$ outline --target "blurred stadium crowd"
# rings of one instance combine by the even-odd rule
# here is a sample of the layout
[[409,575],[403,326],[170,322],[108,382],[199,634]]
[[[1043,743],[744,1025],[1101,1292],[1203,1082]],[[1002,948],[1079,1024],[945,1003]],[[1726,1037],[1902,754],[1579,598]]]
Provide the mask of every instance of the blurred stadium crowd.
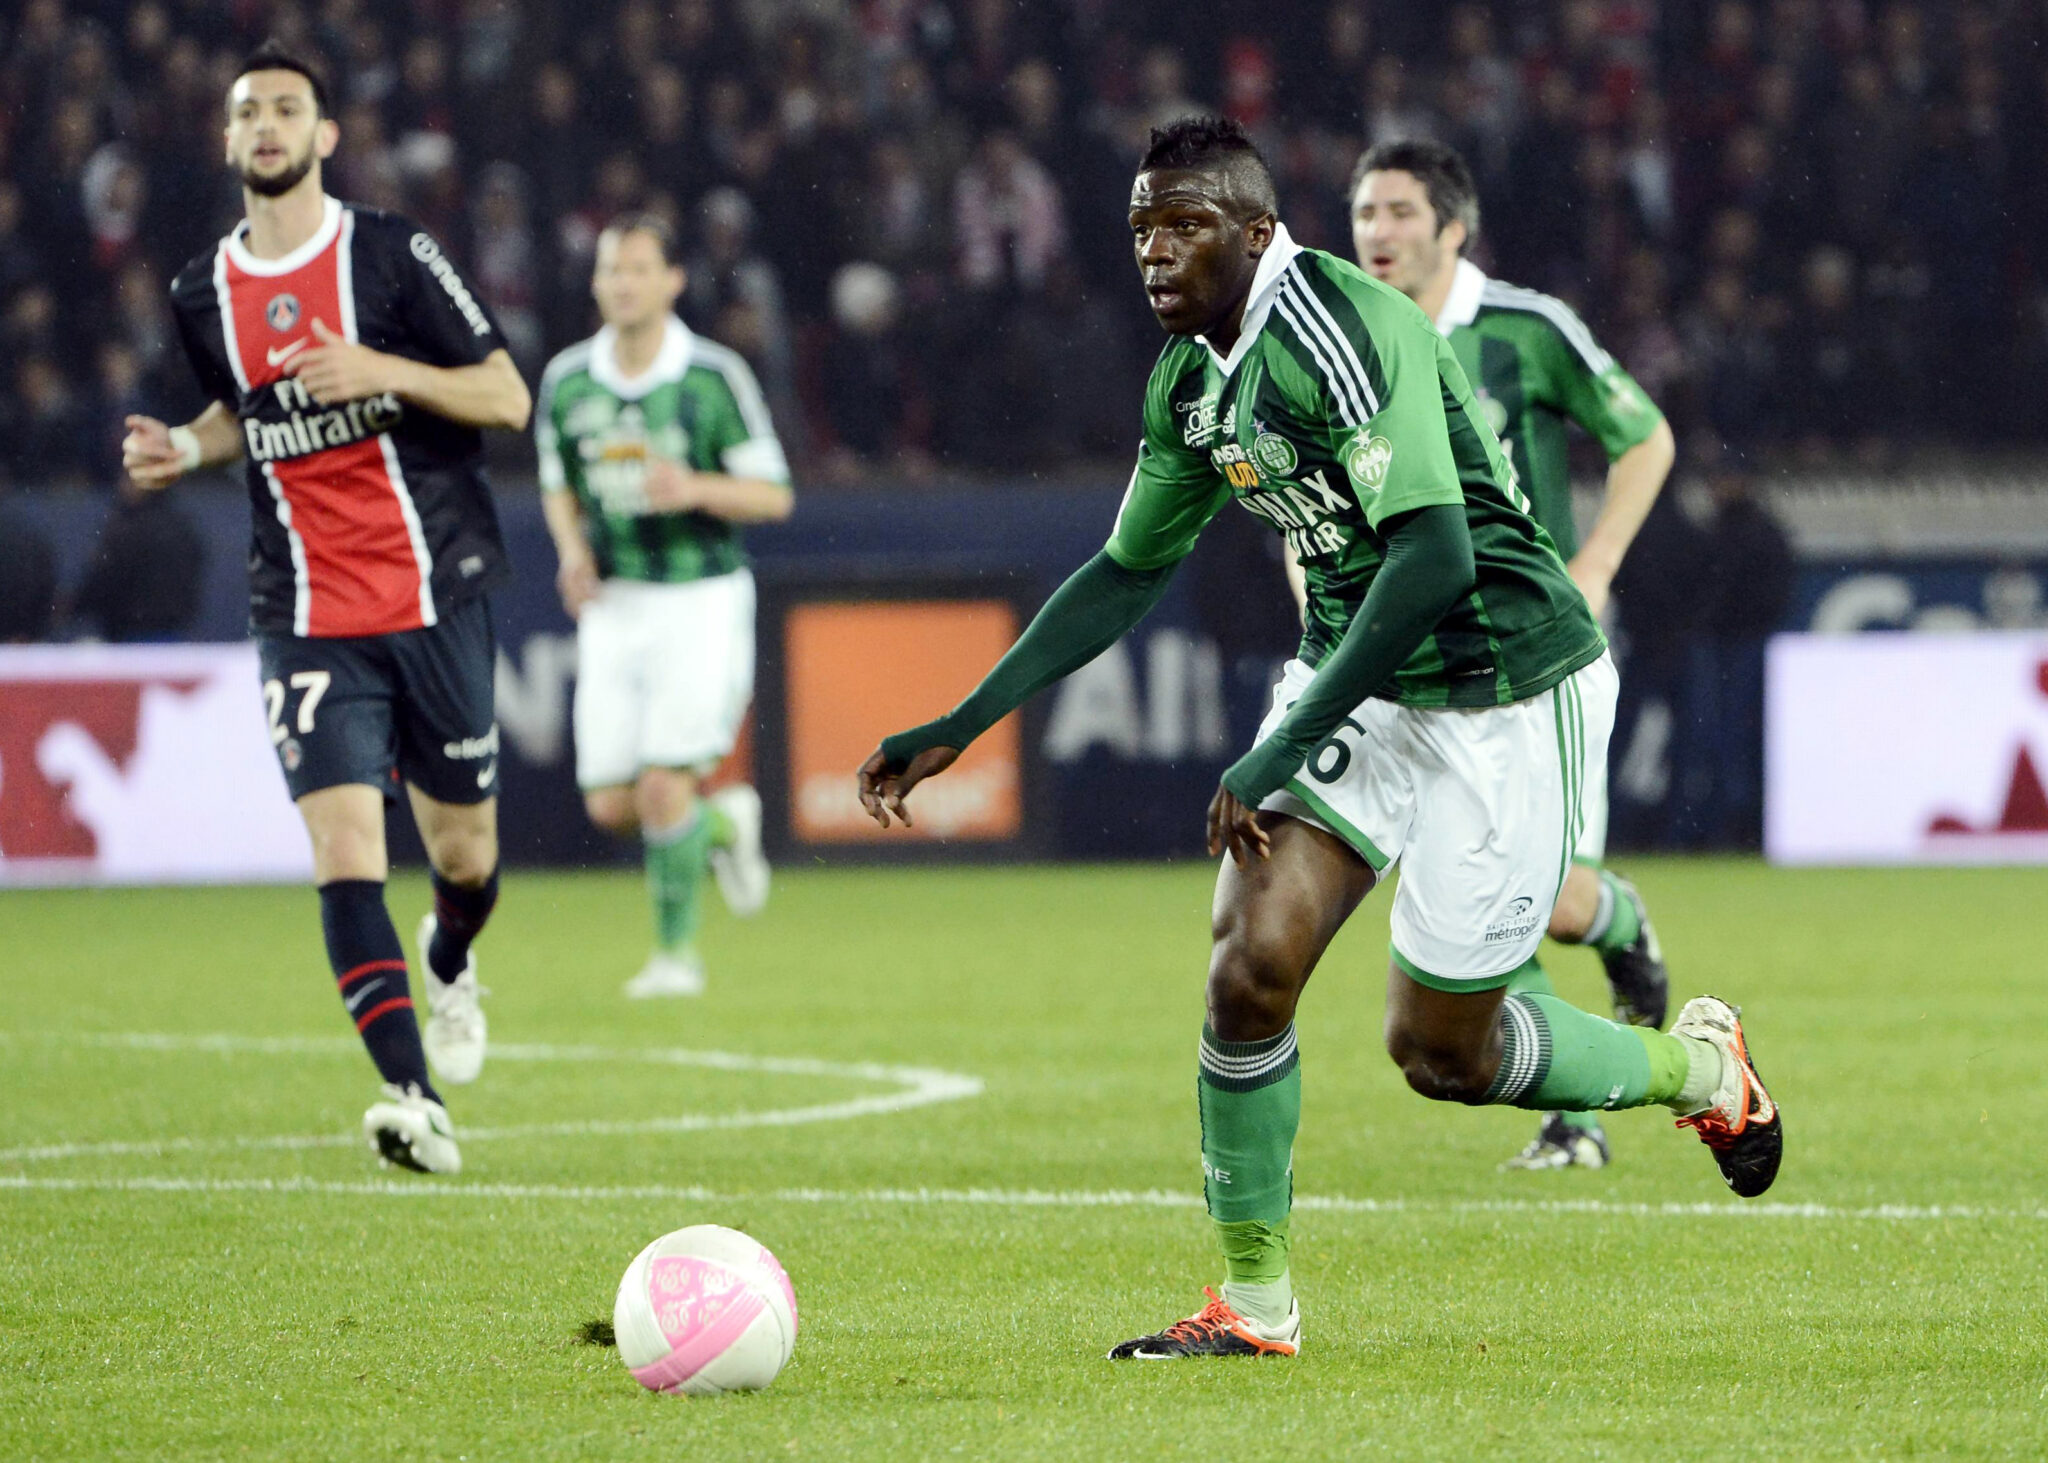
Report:
[[239,198],[219,160],[223,96],[239,56],[270,33],[328,68],[343,140],[329,178],[339,196],[412,214],[447,242],[497,311],[527,370],[592,327],[586,280],[597,228],[629,205],[673,214],[689,261],[685,316],[757,366],[806,482],[1056,471],[1126,459],[1142,377],[1158,341],[1131,273],[1121,212],[1148,126],[1190,110],[1222,108],[1255,127],[1280,172],[1284,218],[1302,241],[1348,252],[1345,186],[1362,145],[1406,134],[1434,134],[1468,153],[1484,189],[1482,263],[1573,301],[1688,436],[1710,434],[1776,461],[1877,466],[1917,446],[2040,441],[2048,427],[2023,388],[2048,358],[2041,161],[2048,152],[2048,8],[2015,0],[1597,0],[1220,4],[1170,0],[285,0],[18,0],[0,24],[0,471],[21,489],[114,479],[122,413],[196,408],[164,301],[167,277],[236,218]]

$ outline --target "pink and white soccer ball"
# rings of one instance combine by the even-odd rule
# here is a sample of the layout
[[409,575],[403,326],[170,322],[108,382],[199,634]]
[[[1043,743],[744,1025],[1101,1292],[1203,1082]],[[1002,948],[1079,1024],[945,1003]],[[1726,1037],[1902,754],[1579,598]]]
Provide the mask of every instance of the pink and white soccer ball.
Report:
[[650,1243],[635,1258],[620,1281],[612,1318],[620,1357],[638,1382],[655,1391],[705,1395],[767,1387],[793,1353],[798,1327],[796,1299],[787,1273],[768,1249],[740,1231],[706,1223],[677,1230]]

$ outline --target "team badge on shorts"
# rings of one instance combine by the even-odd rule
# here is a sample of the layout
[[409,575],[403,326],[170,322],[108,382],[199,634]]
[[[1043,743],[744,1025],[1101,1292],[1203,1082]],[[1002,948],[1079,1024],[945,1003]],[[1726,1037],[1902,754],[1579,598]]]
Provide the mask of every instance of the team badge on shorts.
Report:
[[302,748],[296,739],[287,737],[279,745],[279,756],[287,772],[296,772],[302,764],[303,757]]
[[298,323],[300,316],[300,304],[295,295],[288,293],[280,293],[269,300],[265,309],[265,319],[272,329],[281,333],[289,331]]

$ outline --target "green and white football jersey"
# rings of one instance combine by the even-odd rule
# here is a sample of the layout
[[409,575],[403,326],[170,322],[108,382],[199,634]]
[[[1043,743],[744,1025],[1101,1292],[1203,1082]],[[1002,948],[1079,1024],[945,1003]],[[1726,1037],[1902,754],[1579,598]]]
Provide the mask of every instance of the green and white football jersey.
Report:
[[1315,666],[1346,632],[1382,563],[1386,519],[1427,505],[1461,506],[1467,516],[1478,580],[1378,695],[1424,707],[1504,705],[1536,695],[1601,655],[1605,642],[1547,535],[1538,526],[1448,344],[1413,302],[1344,260],[1295,245],[1281,227],[1255,275],[1239,338],[1225,358],[1199,338],[1175,338],[1163,352],[1147,388],[1144,443],[1107,551],[1127,568],[1156,569],[1187,555],[1204,525],[1234,497],[1285,535],[1305,569],[1309,610],[1301,658]]
[[677,318],[669,317],[657,356],[648,371],[629,379],[618,366],[611,327],[555,356],[543,374],[535,417],[540,481],[545,492],[574,491],[602,577],[674,584],[732,572],[747,563],[735,525],[707,513],[657,513],[648,506],[644,480],[650,456],[669,458],[697,471],[788,482],[786,459],[751,371],[736,352],[694,334]]
[[1568,468],[1567,421],[1575,421],[1600,443],[1610,462],[1648,437],[1664,417],[1629,374],[1597,344],[1588,328],[1570,308],[1554,297],[1492,279],[1469,260],[1461,260],[1438,323],[1475,390],[1479,407],[1506,450],[1535,516],[1567,559],[1578,550]]

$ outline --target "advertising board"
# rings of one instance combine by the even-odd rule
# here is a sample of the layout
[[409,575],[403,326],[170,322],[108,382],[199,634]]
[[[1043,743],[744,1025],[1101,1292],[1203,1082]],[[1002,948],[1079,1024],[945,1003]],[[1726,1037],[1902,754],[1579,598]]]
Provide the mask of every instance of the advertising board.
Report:
[[1766,852],[1774,862],[1798,864],[2048,863],[2048,633],[1781,635],[1771,642],[1766,669]]
[[0,884],[291,881],[311,878],[311,849],[276,762],[252,644],[176,646],[0,646]]

